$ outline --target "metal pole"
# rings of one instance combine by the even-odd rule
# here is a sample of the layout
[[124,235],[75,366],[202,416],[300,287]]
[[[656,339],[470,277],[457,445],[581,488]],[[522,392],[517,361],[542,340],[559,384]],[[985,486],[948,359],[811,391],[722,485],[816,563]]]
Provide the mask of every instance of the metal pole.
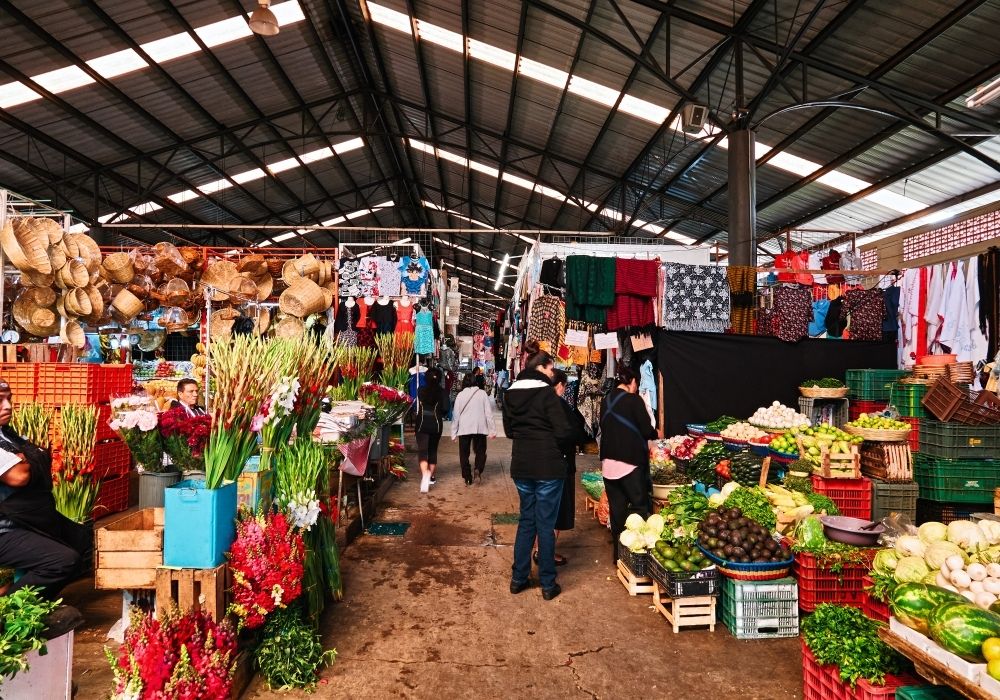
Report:
[[753,131],[748,128],[733,130],[729,135],[728,164],[729,185],[728,208],[729,260],[731,265],[756,266],[756,194],[754,145],[755,139]]

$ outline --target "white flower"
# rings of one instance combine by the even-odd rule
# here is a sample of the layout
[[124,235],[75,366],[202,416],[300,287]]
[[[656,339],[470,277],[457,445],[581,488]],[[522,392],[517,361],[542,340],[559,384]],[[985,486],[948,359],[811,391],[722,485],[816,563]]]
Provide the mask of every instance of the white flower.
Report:
[[139,417],[137,412],[133,411],[129,411],[120,415],[118,420],[122,427],[126,429],[132,429],[137,426]]
[[295,494],[286,504],[291,522],[293,526],[301,529],[308,530],[317,520],[320,513],[319,501],[312,497],[312,494]]
[[156,415],[147,411],[141,411],[139,415],[137,423],[138,427],[141,431],[146,432],[156,429],[158,421]]
[[271,596],[274,602],[275,606],[281,606],[284,592],[283,588],[280,584],[276,584],[272,587]]

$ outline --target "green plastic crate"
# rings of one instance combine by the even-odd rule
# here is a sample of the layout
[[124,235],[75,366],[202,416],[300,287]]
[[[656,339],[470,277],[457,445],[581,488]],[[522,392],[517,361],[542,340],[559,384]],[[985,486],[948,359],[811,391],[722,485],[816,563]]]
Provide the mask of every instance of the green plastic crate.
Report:
[[982,460],[953,460],[930,457],[921,452],[914,456],[914,475],[919,487],[919,498],[931,501],[965,503],[986,503],[992,501],[994,490],[1000,486],[1000,461]]
[[895,695],[896,700],[963,700],[964,696],[949,687],[945,686],[925,685],[927,686],[907,686],[896,688]]
[[888,401],[892,392],[893,384],[902,377],[906,376],[907,372],[900,370],[874,369],[852,369],[846,371],[846,383],[849,389],[849,398],[868,401]]
[[794,579],[786,578],[774,581],[755,582],[737,581],[727,578],[723,578],[722,619],[724,624],[736,638],[741,640],[797,637],[799,632],[798,590]]
[[889,398],[889,403],[896,408],[900,416],[911,418],[922,418],[928,415],[920,402],[927,392],[929,385],[894,382],[891,388],[891,394]]
[[872,521],[879,522],[891,512],[898,512],[906,515],[914,522],[916,518],[917,502],[919,487],[917,483],[893,483],[871,478],[873,486]]
[[927,418],[921,420],[919,435],[920,453],[930,456],[949,459],[979,459],[1000,458],[1000,426],[974,426],[953,422],[942,422]]

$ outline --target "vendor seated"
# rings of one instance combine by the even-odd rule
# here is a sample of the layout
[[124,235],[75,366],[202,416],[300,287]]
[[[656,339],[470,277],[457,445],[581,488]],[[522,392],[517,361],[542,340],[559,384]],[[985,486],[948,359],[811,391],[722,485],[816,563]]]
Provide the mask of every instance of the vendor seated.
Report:
[[63,587],[79,576],[83,555],[89,551],[91,535],[87,529],[57,512],[52,490],[51,457],[47,451],[35,446],[14,432],[9,425],[13,415],[11,389],[5,381],[0,380],[0,567],[16,569],[21,575],[16,581],[0,590],[1,596],[26,586],[38,587],[46,598],[55,599]]
[[186,411],[190,417],[206,415],[206,410],[197,404],[199,395],[199,385],[194,379],[181,379],[177,385],[177,399],[171,403],[171,409],[179,407],[183,407]]

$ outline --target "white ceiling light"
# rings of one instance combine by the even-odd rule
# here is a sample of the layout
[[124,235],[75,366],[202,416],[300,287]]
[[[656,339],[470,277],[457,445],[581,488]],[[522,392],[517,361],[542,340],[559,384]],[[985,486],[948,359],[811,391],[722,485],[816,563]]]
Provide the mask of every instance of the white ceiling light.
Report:
[[254,10],[249,19],[248,26],[255,33],[265,36],[272,36],[278,34],[280,29],[277,19],[274,14],[269,8],[270,0],[258,0],[258,7]]
[[501,288],[507,268],[510,262],[510,254],[506,252],[502,261],[495,281],[494,290],[497,291]]

